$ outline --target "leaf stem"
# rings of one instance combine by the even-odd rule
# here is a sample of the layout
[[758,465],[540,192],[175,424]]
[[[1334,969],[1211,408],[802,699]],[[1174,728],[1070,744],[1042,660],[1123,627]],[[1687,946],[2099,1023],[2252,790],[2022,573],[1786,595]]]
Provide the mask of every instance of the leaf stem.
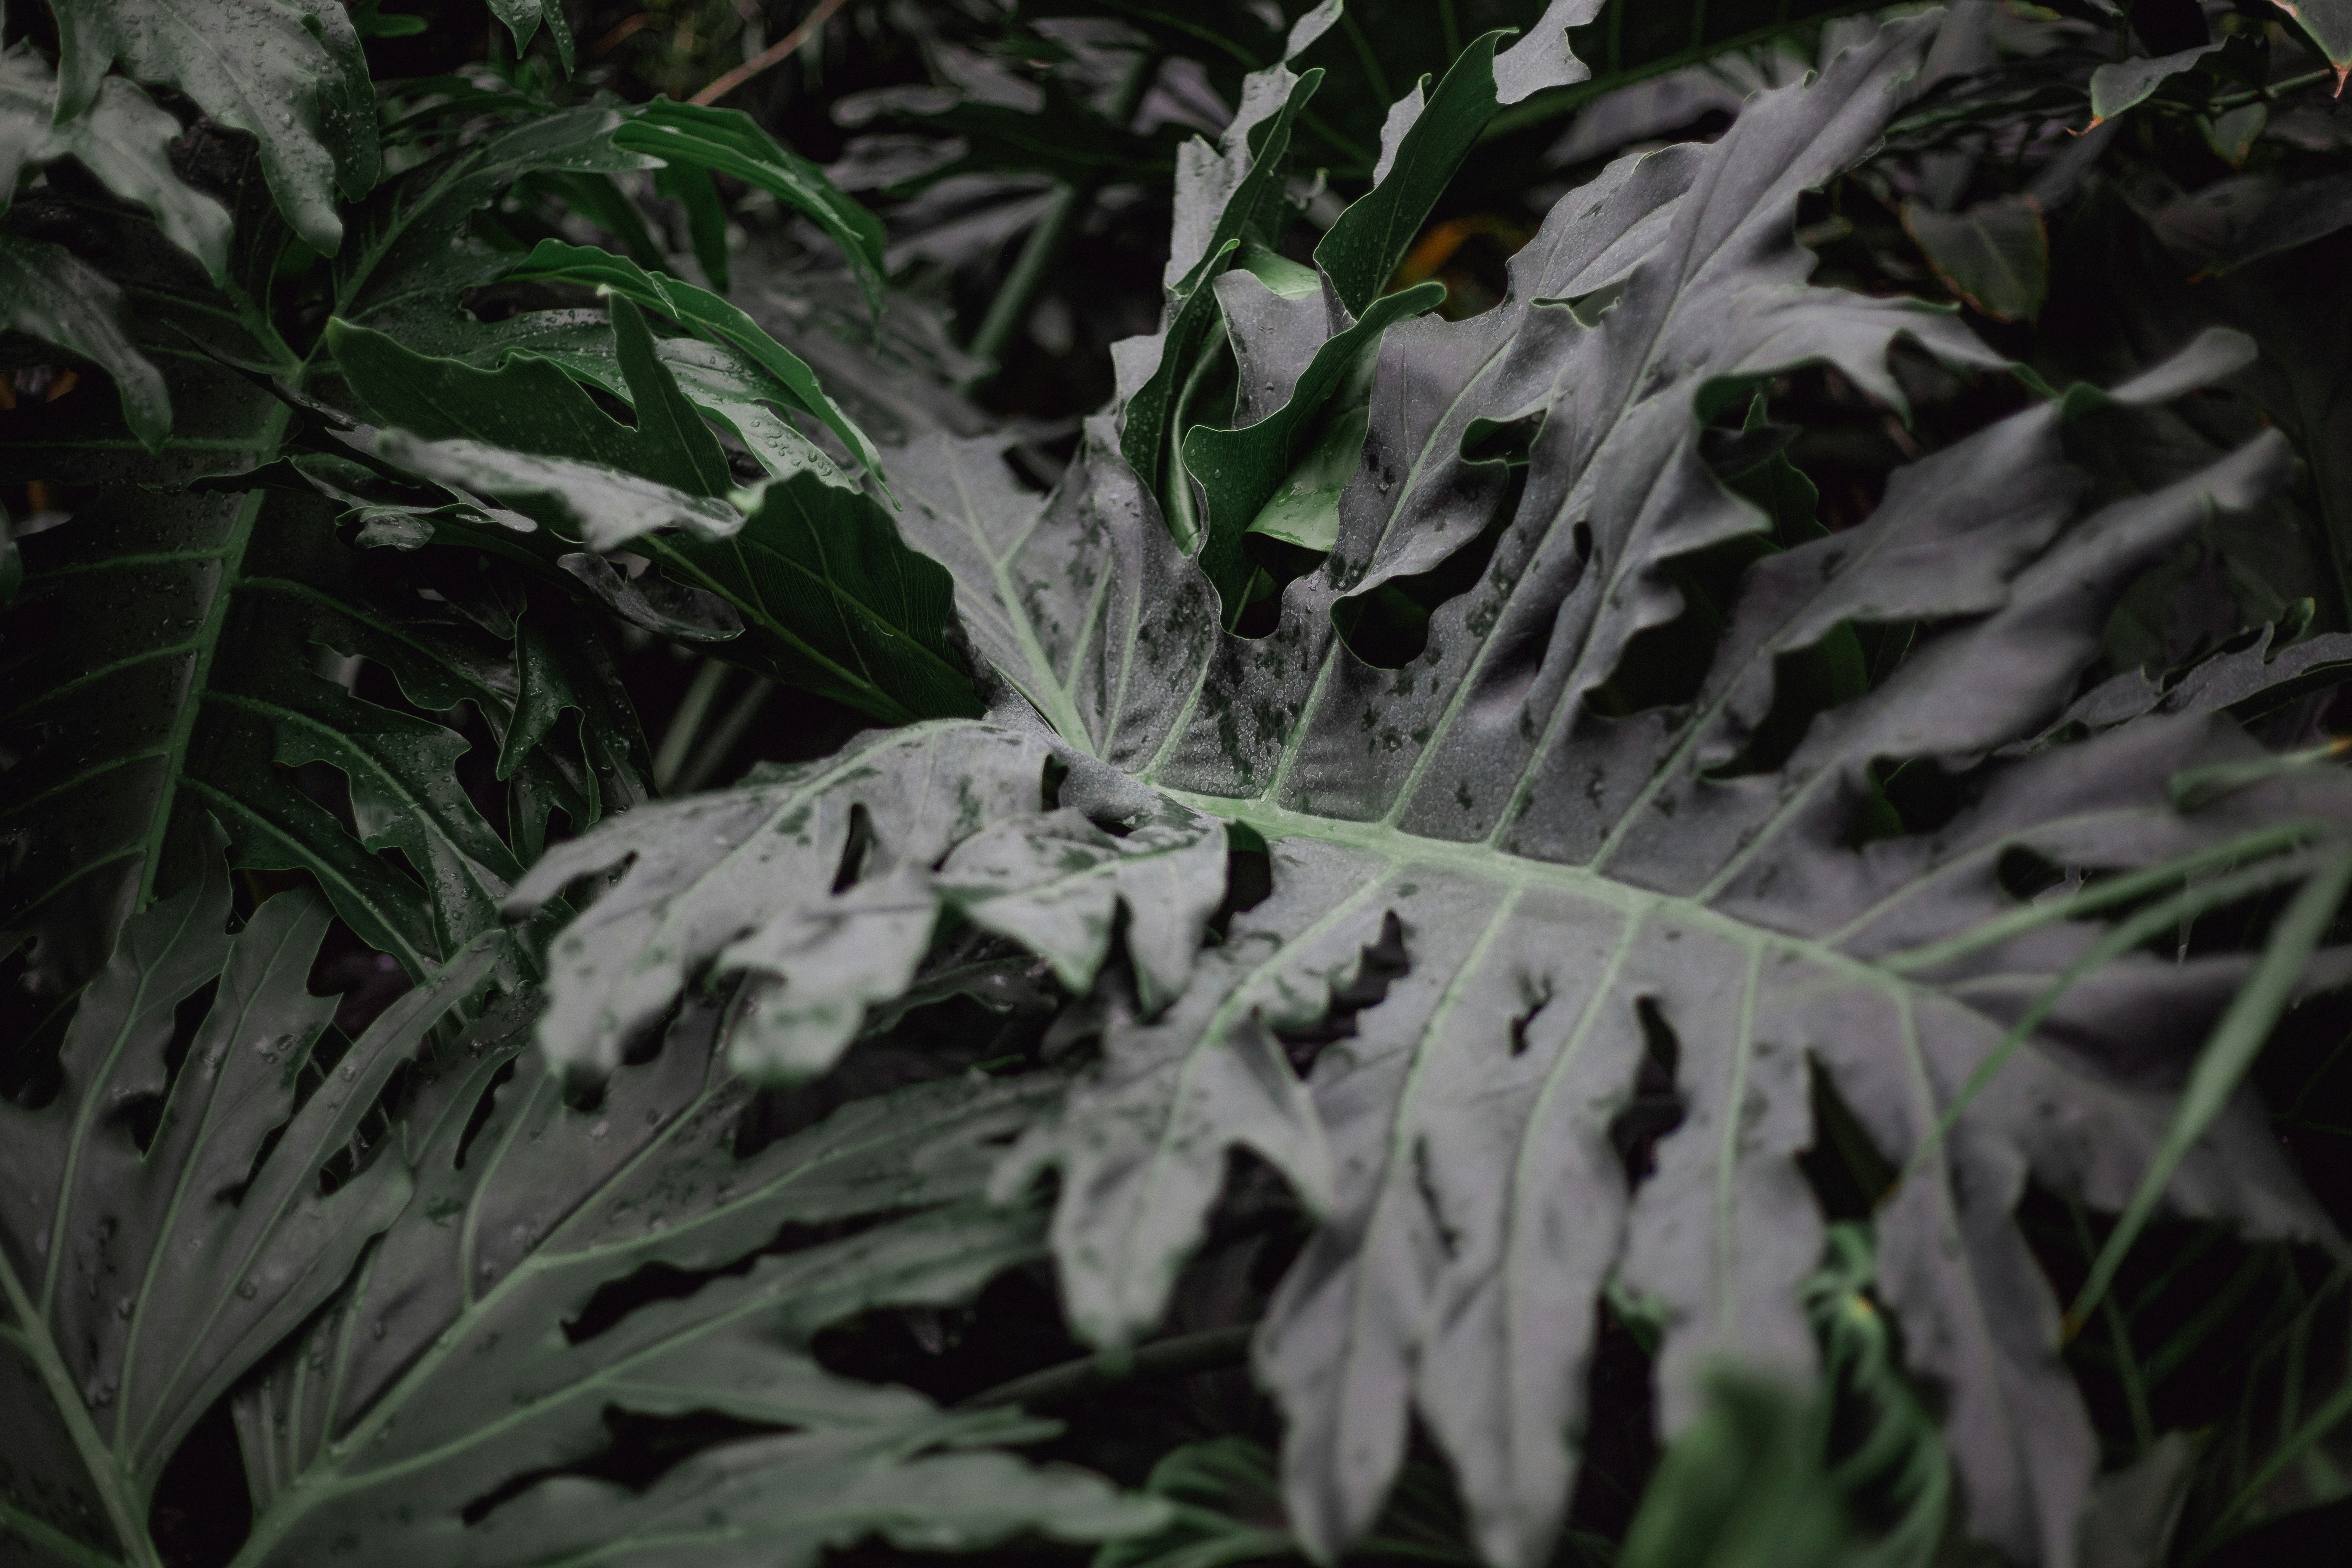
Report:
[[689,794],[705,786],[732,752],[775,689],[773,680],[757,676],[677,775],[676,788],[678,794]]
[[995,1385],[961,1402],[958,1408],[975,1409],[1016,1405],[1026,1407],[1072,1402],[1130,1382],[1192,1374],[1237,1364],[1245,1358],[1255,1323],[1173,1336],[1127,1352],[1104,1352],[1066,1363]]
[[747,81],[771,68],[795,51],[842,6],[845,0],[820,0],[801,23],[759,55],[719,76],[692,96],[688,102],[708,107]]
[[683,770],[703,722],[716,700],[728,674],[729,667],[716,658],[705,658],[666,731],[654,763],[652,783],[658,793],[668,794]]

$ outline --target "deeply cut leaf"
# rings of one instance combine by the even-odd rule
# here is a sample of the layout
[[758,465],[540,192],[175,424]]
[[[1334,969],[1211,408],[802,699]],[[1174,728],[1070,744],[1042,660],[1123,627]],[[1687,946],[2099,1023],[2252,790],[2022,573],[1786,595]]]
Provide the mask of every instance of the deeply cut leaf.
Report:
[[[236,1426],[256,1493],[256,1523],[241,1561],[290,1566],[332,1553],[363,1563],[460,1563],[492,1568],[566,1563],[598,1551],[652,1564],[814,1563],[820,1551],[877,1532],[911,1545],[969,1548],[1028,1531],[1083,1541],[1150,1527],[1158,1513],[1082,1472],[1029,1466],[987,1446],[1037,1436],[1017,1411],[945,1412],[910,1391],[865,1384],[823,1371],[808,1350],[819,1328],[870,1308],[953,1303],[1037,1248],[1034,1216],[973,1207],[992,1141],[1023,1121],[1054,1085],[950,1079],[856,1101],[815,1125],[739,1159],[735,1134],[748,1093],[714,1048],[719,1009],[695,1003],[589,1107],[565,1103],[561,1072],[528,1050],[531,1007],[494,1014],[443,1059],[400,1125],[396,1163],[414,1188],[332,1306],[237,1398]],[[765,1430],[688,1456],[644,1493],[582,1473],[610,1446],[607,1410],[656,1420],[709,1412]],[[700,1280],[689,1294],[633,1301],[614,1289],[664,1269]]]
[[[0,1100],[0,1347],[12,1393],[9,1421],[0,1424],[0,1536],[56,1546],[63,1560],[149,1562],[147,1509],[165,1466],[200,1416],[330,1298],[373,1237],[392,1224],[413,1187],[398,1160],[376,1160],[328,1191],[319,1174],[357,1136],[381,1092],[431,1025],[484,979],[496,948],[483,941],[391,1006],[356,1043],[331,1035],[335,999],[311,996],[305,983],[330,918],[323,901],[305,891],[271,898],[232,939],[226,875],[216,854],[202,879],[131,921],[109,966],[84,994],[62,1044],[57,1096],[35,1110]],[[183,1058],[174,1061],[174,1012],[216,984]],[[152,1131],[142,1143],[135,1113],[144,1108]]]

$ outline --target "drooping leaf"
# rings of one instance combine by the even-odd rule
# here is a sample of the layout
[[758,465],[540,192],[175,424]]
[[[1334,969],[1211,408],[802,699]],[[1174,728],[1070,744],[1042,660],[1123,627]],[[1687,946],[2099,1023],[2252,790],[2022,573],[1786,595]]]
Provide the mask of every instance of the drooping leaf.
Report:
[[569,74],[574,65],[574,40],[561,0],[490,0],[491,10],[510,32],[518,56],[529,48],[542,23],[547,26],[563,69]]
[[173,408],[163,377],[123,332],[121,291],[110,279],[58,245],[0,233],[0,299],[5,299],[6,326],[56,344],[100,365],[115,382],[126,422],[149,451],[161,448],[173,426]]
[[244,0],[230,13],[181,0],[56,0],[60,52],[56,117],[62,125],[100,101],[102,83],[110,63],[140,81],[174,86],[196,101],[212,119],[255,135],[270,189],[296,233],[320,254],[335,254],[344,233],[336,196],[357,199],[374,184],[378,169],[374,91],[356,33],[343,7],[333,0]]
[[[331,1034],[335,1000],[310,995],[306,981],[331,917],[316,895],[294,891],[266,900],[233,938],[226,872],[216,853],[196,882],[130,921],[108,966],[84,993],[63,1041],[57,1095],[37,1110],[0,1100],[0,1262],[11,1419],[0,1426],[0,1531],[38,1562],[155,1562],[146,1536],[148,1509],[165,1466],[200,1417],[334,1294],[355,1260],[402,1210],[413,1181],[399,1160],[375,1160],[327,1191],[319,1175],[356,1137],[381,1093],[428,1027],[484,979],[496,949],[483,941],[392,1005],[356,1043]],[[214,985],[183,1058],[173,1053],[175,1012]]]
[[[615,135],[615,144],[689,168],[725,174],[767,193],[814,220],[841,248],[866,295],[869,310],[878,315],[883,304],[885,235],[878,219],[833,184],[821,170],[782,145],[740,110],[677,103],[661,98],[637,110]],[[726,292],[724,268],[713,278]]]
[[[566,1104],[561,1072],[528,1049],[532,1007],[494,1013],[436,1065],[385,1159],[411,1183],[407,1200],[332,1304],[236,1402],[236,1426],[257,1499],[247,1563],[305,1564],[328,1552],[365,1563],[553,1564],[601,1551],[646,1563],[806,1563],[873,1532],[911,1545],[971,1548],[1028,1531],[1082,1542],[1151,1527],[1159,1512],[1081,1471],[1029,1466],[989,1446],[1034,1439],[1038,1428],[1014,1410],[945,1411],[908,1390],[867,1385],[822,1370],[809,1349],[817,1330],[866,1309],[954,1303],[1039,1247],[1035,1216],[974,1206],[992,1144],[1054,1092],[1052,1082],[948,1079],[854,1102],[814,1126],[739,1158],[735,1133],[748,1093],[714,1047],[722,1009],[698,1001],[665,1031],[655,1052],[614,1071],[594,1106]],[[657,1421],[710,1412],[755,1430],[687,1458],[640,1495],[593,1471],[613,1441],[607,1410]],[[661,1270],[698,1281],[689,1294],[635,1300],[613,1288]]]
[[[627,543],[659,563],[676,588],[714,596],[727,606],[728,630],[751,629],[727,647],[727,658],[891,721],[978,711],[968,679],[947,642],[950,584],[940,568],[902,544],[887,511],[825,469],[803,469],[745,498],[748,516],[712,496],[731,484],[724,456],[628,298],[614,299],[614,370],[634,405],[634,426],[608,416],[555,361],[529,352],[511,353],[495,372],[414,353],[388,336],[341,323],[328,334],[352,389],[381,419],[425,440],[387,431],[373,438],[379,454],[446,483],[534,504],[529,497],[551,496],[555,521],[598,550]],[[596,590],[610,573],[564,567]]]
[[772,402],[813,415],[830,427],[859,461],[880,479],[880,458],[870,441],[825,394],[806,363],[774,341],[745,313],[714,294],[600,250],[546,240],[508,275],[513,279],[591,284],[665,316],[707,341],[730,347],[743,354],[769,377],[763,395]]
[[89,110],[61,124],[53,123],[56,78],[29,47],[21,45],[0,55],[0,212],[13,200],[20,169],[73,156],[118,195],[148,208],[171,241],[201,259],[216,282],[226,278],[231,218],[218,202],[186,184],[170,164],[166,147],[182,133],[180,124],[133,83],[121,77],[107,77]]

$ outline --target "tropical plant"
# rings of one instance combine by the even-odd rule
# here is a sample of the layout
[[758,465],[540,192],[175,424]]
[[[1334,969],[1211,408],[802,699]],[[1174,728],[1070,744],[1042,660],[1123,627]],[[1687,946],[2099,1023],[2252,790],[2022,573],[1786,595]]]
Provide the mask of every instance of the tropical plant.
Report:
[[[789,48],[875,50],[842,179],[889,200],[879,218],[724,96],[788,55],[683,3],[626,17],[500,0],[492,62],[374,81],[368,62],[430,32],[373,4],[258,0],[215,30],[153,0],[53,0],[0,53],[9,409],[0,456],[28,514],[5,543],[5,842],[12,1037],[0,1049],[0,1346],[17,1416],[0,1428],[0,1560],[85,1564],[882,1561],[948,1550],[1170,1568],[1278,1559],[1639,1564],[2201,1562],[2345,1494],[2344,1195],[2313,1154],[2339,1134],[2352,812],[2330,706],[2352,658],[2352,488],[2331,341],[2352,142],[2326,90],[2352,58],[2341,7],[1719,5],[906,5],[894,57],[855,6],[814,6]],[[1050,300],[1158,318],[1109,353],[1109,406],[1058,431],[1007,376]],[[1171,254],[1141,280],[1082,276],[1074,237],[1164,200]],[[607,58],[649,26],[704,93],[633,100]],[[958,252],[926,240],[946,191],[991,240]]]

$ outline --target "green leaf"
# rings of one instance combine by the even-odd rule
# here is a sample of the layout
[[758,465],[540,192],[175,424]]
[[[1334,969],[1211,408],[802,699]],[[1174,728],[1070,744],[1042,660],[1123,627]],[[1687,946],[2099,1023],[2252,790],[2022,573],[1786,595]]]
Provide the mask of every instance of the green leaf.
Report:
[[2294,17],[2336,70],[2339,87],[2352,70],[2352,6],[2344,0],[2288,0],[2279,7]]
[[[341,1556],[362,1564],[456,1561],[524,1568],[618,1549],[654,1564],[710,1561],[714,1524],[760,1562],[802,1564],[868,1534],[942,1547],[978,1546],[1027,1531],[1083,1542],[1152,1526],[1159,1510],[1082,1472],[1025,1464],[990,1446],[1034,1439],[1037,1427],[1013,1410],[945,1411],[910,1391],[858,1383],[822,1370],[810,1348],[820,1329],[871,1308],[954,1304],[1039,1249],[1035,1215],[976,1207],[992,1142],[1021,1124],[1055,1086],[958,1078],[864,1099],[751,1154],[735,1152],[741,1098],[713,1050],[721,1009],[697,1002],[607,1081],[593,1107],[567,1103],[562,1075],[528,1049],[533,1007],[502,1008],[435,1060],[380,1162],[408,1180],[407,1200],[337,1297],[236,1398],[236,1422],[255,1493],[255,1521],[240,1560],[257,1568]],[[688,1457],[643,1492],[593,1478],[615,1410],[655,1424],[708,1412],[761,1430]],[[694,1280],[690,1293],[632,1301],[611,1288],[660,1275]]]
[[1820,1459],[1810,1412],[1801,1395],[1769,1382],[1726,1372],[1708,1379],[1706,1409],[1664,1453],[1618,1560],[1623,1568],[1767,1568],[1775,1563],[1837,1563],[1846,1561],[1853,1533]]
[[[887,514],[865,494],[828,481],[830,471],[804,470],[743,497],[748,514],[642,475],[657,474],[707,494],[730,483],[723,457],[627,298],[614,298],[615,369],[635,406],[635,426],[607,416],[553,360],[517,352],[494,372],[412,353],[390,337],[344,323],[331,324],[328,337],[353,389],[379,417],[424,439],[388,430],[373,438],[375,452],[444,483],[539,505],[529,498],[549,496],[550,521],[565,522],[600,550],[626,542],[658,563],[675,585],[716,596],[730,611],[722,634],[752,629],[726,650],[730,659],[890,721],[979,711],[967,677],[948,642],[950,585],[944,572],[901,543]],[[625,599],[616,578],[586,565],[563,568],[616,605]],[[684,526],[683,536],[652,531]]]
[[561,0],[490,0],[490,9],[512,35],[518,57],[528,51],[541,24],[546,24],[564,72],[569,75],[574,65],[574,40]]
[[374,92],[356,32],[338,0],[243,0],[231,17],[190,0],[54,0],[60,47],[58,121],[72,121],[99,102],[109,66],[118,61],[133,79],[179,88],[217,121],[255,135],[270,190],[295,232],[321,254],[335,254],[344,233],[335,196],[357,199],[374,184],[378,170]]
[[745,313],[709,292],[599,250],[544,239],[522,264],[507,274],[517,280],[560,281],[592,285],[666,316],[708,342],[724,344],[744,354],[769,376],[764,395],[770,401],[815,416],[838,436],[855,457],[881,480],[880,459],[871,442],[825,395],[805,363],[773,340]]
[[1916,202],[1904,205],[1903,224],[1953,294],[1992,319],[2006,321],[2032,319],[2038,314],[2049,288],[2048,240],[2040,205],[2029,195],[1999,198],[1978,204],[1961,214],[1943,214]]
[[[1202,489],[1204,512],[1200,563],[1224,605],[1228,627],[1240,616],[1250,564],[1243,555],[1242,541],[1317,437],[1317,426],[1329,401],[1376,348],[1388,326],[1433,308],[1444,299],[1444,285],[1432,281],[1381,298],[1366,307],[1360,321],[1319,344],[1311,362],[1297,377],[1288,401],[1267,416],[1232,431],[1198,426],[1185,434],[1182,449],[1186,471]],[[1340,484],[1360,465],[1360,438],[1356,447],[1337,459]],[[1329,421],[1333,429],[1349,425],[1344,414]]]
[[[111,961],[82,994],[60,1049],[60,1092],[37,1110],[0,1100],[0,1279],[7,1322],[0,1345],[12,1389],[12,1419],[0,1429],[0,1531],[71,1563],[159,1561],[146,1537],[148,1508],[166,1465],[201,1416],[334,1295],[353,1263],[400,1213],[413,1184],[400,1161],[374,1161],[329,1190],[320,1172],[349,1145],[425,1032],[486,977],[496,948],[487,938],[393,1005],[356,1043],[333,1034],[334,999],[311,996],[306,982],[331,917],[315,894],[289,891],[263,902],[234,938],[226,871],[215,852],[194,883],[128,922]],[[176,1012],[215,984],[176,1070],[171,1053]],[[142,1147],[125,1108],[153,1107],[153,1141]]]
[[595,177],[651,168],[656,160],[614,145],[625,116],[611,107],[593,106],[536,114],[450,149],[385,183],[352,212],[353,244],[334,258],[334,314],[394,335],[416,353],[460,355],[483,337],[486,329],[461,306],[463,290],[493,282],[513,267],[513,254],[494,249],[467,232],[473,215],[530,174],[552,173]]
[[2155,58],[2137,58],[2098,68],[2093,73],[2090,90],[2094,124],[2115,118],[2145,101],[2170,79],[2194,68],[2205,56],[2222,47],[2222,43],[2210,43]]
[[1348,310],[1361,316],[1380,295],[1437,201],[1497,107],[1495,50],[1506,34],[1491,31],[1471,43],[1453,63],[1424,106],[1418,88],[1396,106],[1383,132],[1381,162],[1375,170],[1373,191],[1349,206],[1316,247],[1315,259]]
[[[310,671],[326,649],[386,665],[417,709],[435,713],[467,700],[503,736],[518,700],[511,621],[501,639],[417,597],[378,552],[362,560],[334,541],[330,506],[283,490],[226,495],[101,493],[66,527],[25,542],[26,578],[10,624],[50,628],[28,642],[12,636],[10,732],[26,737],[0,826],[18,849],[0,899],[5,930],[39,932],[31,970],[44,992],[68,992],[99,966],[122,918],[179,880],[217,817],[237,866],[307,870],[360,937],[418,974],[497,921],[496,907],[520,867],[452,774],[467,742],[436,721],[359,699]],[[542,795],[582,826],[638,788],[615,776],[592,785],[579,763],[551,760],[533,773]],[[350,780],[355,821],[351,828],[294,784],[289,766],[312,758],[331,762]],[[608,775],[629,747],[596,740]],[[409,871],[371,850],[375,844],[399,847]],[[610,737],[614,721],[604,710],[595,732]]]
[[114,381],[127,424],[149,451],[160,450],[173,426],[173,409],[163,377],[130,341],[123,329],[121,290],[105,276],[58,245],[0,233],[0,298],[6,299],[6,324],[98,363]]
[[[675,168],[725,174],[768,193],[814,221],[839,246],[865,292],[869,310],[880,316],[884,284],[886,235],[878,219],[839,189],[816,166],[785,148],[740,110],[672,102],[665,97],[637,109],[614,136],[618,146],[658,156]],[[716,256],[706,251],[705,222],[689,201],[689,214],[695,216],[697,256],[721,293],[728,289],[728,274],[723,246],[723,216]],[[707,178],[698,188],[709,190]]]
[[57,83],[47,66],[26,45],[0,54],[0,212],[13,200],[19,169],[70,156],[78,160],[116,195],[148,208],[170,241],[200,258],[217,284],[226,278],[231,218],[218,202],[184,184],[169,163],[167,146],[182,134],[179,123],[133,83],[121,77],[107,77],[87,111],[61,125],[51,123]]

